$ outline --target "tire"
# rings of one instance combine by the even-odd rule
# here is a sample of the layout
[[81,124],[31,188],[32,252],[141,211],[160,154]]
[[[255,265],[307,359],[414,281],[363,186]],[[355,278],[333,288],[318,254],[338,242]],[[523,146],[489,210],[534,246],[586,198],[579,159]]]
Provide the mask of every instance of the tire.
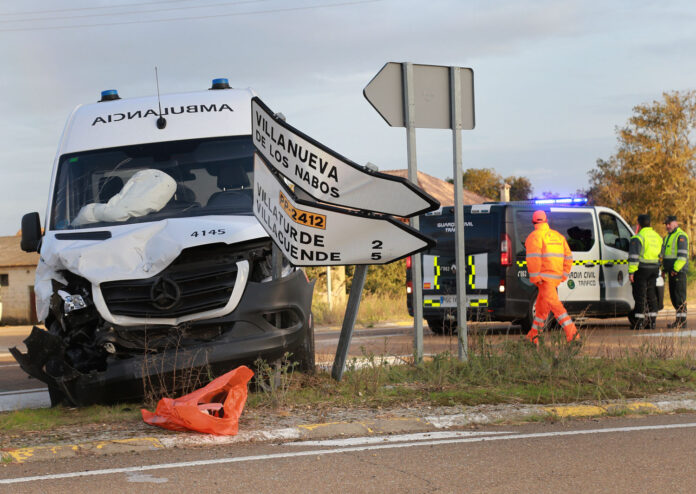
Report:
[[436,334],[441,335],[445,334],[449,335],[457,333],[457,325],[456,321],[448,321],[441,318],[428,318],[426,320],[431,331]]
[[437,318],[428,318],[426,320],[429,328],[433,333],[438,334],[443,334],[444,330],[444,320]]
[[298,363],[298,370],[308,374],[315,374],[315,351],[314,328],[314,321],[312,313],[310,315],[307,328],[301,345],[296,349],[296,360]]
[[533,306],[530,305],[527,315],[521,319],[514,321],[520,325],[523,332],[528,333],[531,329],[533,324],[534,314],[533,310]]

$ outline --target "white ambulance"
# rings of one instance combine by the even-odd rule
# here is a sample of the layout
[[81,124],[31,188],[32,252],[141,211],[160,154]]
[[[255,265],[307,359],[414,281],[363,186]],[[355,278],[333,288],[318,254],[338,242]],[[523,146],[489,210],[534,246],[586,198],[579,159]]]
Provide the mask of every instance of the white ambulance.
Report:
[[310,311],[313,287],[301,270],[296,270],[284,260],[280,275],[272,276],[272,243],[252,212],[253,148],[251,134],[251,89],[231,89],[227,79],[215,79],[210,90],[122,100],[115,90],[104,91],[99,102],[77,107],[68,119],[54,163],[43,235],[37,213],[26,214],[22,222],[22,248],[40,253],[35,285],[37,312],[46,329],[35,327],[26,344],[29,352],[11,351],[25,372],[47,383],[53,404],[63,401],[79,405],[137,399],[145,392],[144,383],[157,382],[170,386],[186,372],[214,376],[243,363],[251,365],[259,357],[272,361],[291,351],[303,370],[314,368],[313,325]]

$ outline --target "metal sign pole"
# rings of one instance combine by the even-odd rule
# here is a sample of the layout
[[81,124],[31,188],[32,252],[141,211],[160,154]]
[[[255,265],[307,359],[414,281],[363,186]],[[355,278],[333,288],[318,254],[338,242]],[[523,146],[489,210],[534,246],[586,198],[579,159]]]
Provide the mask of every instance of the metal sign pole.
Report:
[[[408,179],[418,186],[416,145],[415,102],[413,85],[413,64],[407,62],[402,64],[402,72],[404,103],[404,117],[407,133]],[[422,258],[420,254],[412,254],[412,279],[413,285],[412,302],[414,318],[414,341],[415,359],[417,363],[423,360],[423,325]],[[419,231],[419,219],[417,215],[410,219],[410,226]]]
[[355,269],[348,301],[333,365],[331,375],[336,381],[340,381],[345,368],[346,361],[354,326],[356,320],[361,298],[362,291],[367,273],[368,265],[357,265]]
[[461,72],[459,67],[450,67],[450,76],[451,125],[453,136],[453,161],[455,225],[456,264],[457,316],[458,344],[458,356],[461,361],[466,361],[468,352],[467,315],[466,276],[465,236],[464,227],[463,188],[462,153],[462,138],[461,133],[462,129],[461,94]]

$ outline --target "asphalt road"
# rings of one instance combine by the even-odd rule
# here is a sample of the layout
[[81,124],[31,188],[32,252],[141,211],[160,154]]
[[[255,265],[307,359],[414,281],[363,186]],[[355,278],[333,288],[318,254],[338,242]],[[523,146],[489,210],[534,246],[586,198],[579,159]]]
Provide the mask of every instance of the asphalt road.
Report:
[[519,426],[493,426],[445,432],[436,437],[393,436],[342,439],[315,443],[251,444],[163,450],[108,456],[75,457],[53,461],[0,466],[0,491],[18,493],[51,492],[91,493],[106,492],[190,492],[328,493],[349,492],[460,493],[464,492],[507,493],[692,493],[696,491],[696,414],[645,416],[559,423],[536,423]]

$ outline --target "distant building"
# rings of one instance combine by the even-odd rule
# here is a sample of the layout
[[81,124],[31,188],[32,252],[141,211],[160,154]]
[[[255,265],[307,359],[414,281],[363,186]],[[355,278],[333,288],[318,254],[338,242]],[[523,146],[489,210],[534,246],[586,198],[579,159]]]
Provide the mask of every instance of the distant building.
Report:
[[0,325],[17,324],[27,324],[36,322],[36,315],[34,291],[35,270],[40,256],[36,253],[27,253],[22,251],[20,247],[21,236],[10,236],[8,237],[0,237],[0,300],[2,313],[0,315]]
[[[442,206],[450,206],[454,205],[454,185],[448,182],[419,171],[418,174],[418,185],[429,194],[439,201]],[[463,193],[463,205],[480,204],[493,201],[493,199],[487,198],[464,188]],[[400,170],[387,170],[382,172],[387,174],[407,178],[409,173],[406,169]]]

